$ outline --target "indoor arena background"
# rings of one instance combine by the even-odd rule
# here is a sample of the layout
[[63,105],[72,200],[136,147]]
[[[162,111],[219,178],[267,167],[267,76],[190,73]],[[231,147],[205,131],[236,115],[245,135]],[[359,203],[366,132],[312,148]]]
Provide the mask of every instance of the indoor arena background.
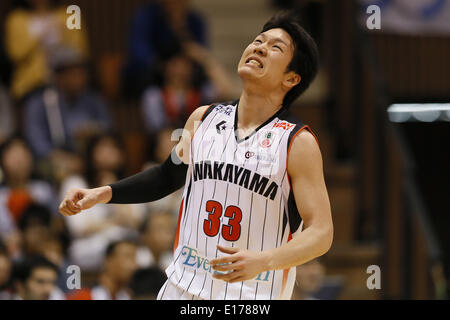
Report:
[[[313,129],[319,139],[335,229],[333,246],[326,255],[299,268],[293,299],[447,299],[450,268],[449,162],[450,80],[450,1],[254,0],[60,0],[5,0],[0,4],[0,299],[14,298],[16,287],[21,279],[14,269],[30,256],[41,255],[59,267],[59,277],[52,299],[71,299],[91,297],[89,289],[107,281],[115,282],[127,294],[115,298],[154,299],[164,277],[163,270],[170,260],[180,201],[179,193],[149,205],[119,205],[99,206],[85,219],[71,220],[60,215],[57,208],[65,192],[72,187],[97,187],[135,173],[165,159],[174,145],[171,136],[173,130],[182,126],[189,113],[201,104],[238,99],[241,85],[235,70],[241,53],[271,15],[282,9],[297,10],[302,25],[316,38],[321,54],[321,69],[312,86],[292,107],[292,111]],[[80,7],[81,30],[70,30],[62,23],[76,11],[65,12],[70,4]],[[60,112],[55,93],[63,91],[75,101],[69,114]],[[151,19],[164,5],[167,12],[160,24]],[[167,89],[171,85],[181,89],[182,95],[172,97]],[[171,26],[177,30],[176,41],[165,32]],[[117,250],[123,240],[132,241],[127,250]],[[79,267],[81,291],[77,289],[76,269],[69,266]],[[51,19],[39,19],[40,10],[50,13]],[[181,98],[184,110],[175,107]]]

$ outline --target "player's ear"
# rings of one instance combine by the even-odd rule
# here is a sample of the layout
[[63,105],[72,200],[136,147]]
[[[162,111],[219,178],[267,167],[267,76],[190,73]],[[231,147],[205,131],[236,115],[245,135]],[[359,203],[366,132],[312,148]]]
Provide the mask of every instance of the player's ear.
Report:
[[288,71],[290,72],[286,73],[283,83],[283,87],[284,86],[289,90],[301,82],[301,76],[295,72],[293,71]]

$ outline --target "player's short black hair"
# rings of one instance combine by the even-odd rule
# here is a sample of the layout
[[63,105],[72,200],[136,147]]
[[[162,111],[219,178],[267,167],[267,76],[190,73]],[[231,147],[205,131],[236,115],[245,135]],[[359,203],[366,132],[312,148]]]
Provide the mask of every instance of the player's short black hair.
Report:
[[46,258],[42,256],[36,255],[31,255],[33,256],[28,256],[21,261],[15,264],[13,268],[12,275],[12,281],[17,282],[25,283],[29,278],[34,270],[40,268],[51,269],[57,274],[60,272],[57,266]]
[[319,52],[315,41],[301,25],[300,26],[299,19],[294,12],[284,11],[275,15],[268,20],[263,27],[261,33],[265,32],[271,29],[280,28],[287,32],[293,40],[294,46],[294,54],[287,71],[293,71],[301,76],[301,81],[286,94],[283,100],[283,108],[289,108],[292,103],[307,89],[316,76],[319,66]]

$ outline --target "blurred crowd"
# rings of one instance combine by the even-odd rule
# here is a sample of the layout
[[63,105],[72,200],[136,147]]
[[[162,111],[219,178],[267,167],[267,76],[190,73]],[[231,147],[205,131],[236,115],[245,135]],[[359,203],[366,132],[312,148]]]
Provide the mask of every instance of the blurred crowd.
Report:
[[[4,21],[4,34],[0,36],[0,140],[0,299],[154,299],[166,278],[164,270],[171,261],[180,201],[180,191],[154,203],[126,205],[98,205],[75,216],[64,217],[58,213],[58,207],[67,190],[75,187],[91,188],[111,183],[126,176],[129,157],[122,135],[111,113],[111,106],[95,85],[88,38],[84,26],[79,30],[69,30],[66,26],[67,12],[59,1],[45,0],[17,0]],[[230,78],[208,48],[207,26],[203,17],[192,9],[187,0],[153,0],[137,9],[131,18],[127,41],[127,57],[120,73],[121,98],[136,102],[146,135],[152,143],[141,170],[164,161],[177,141],[171,139],[171,131],[182,126],[192,111],[199,106],[229,98],[233,93]]]
[[[148,204],[122,205],[98,205],[74,217],[64,217],[58,213],[58,207],[67,190],[75,187],[91,188],[111,183],[126,176],[128,169],[128,154],[123,137],[111,112],[112,106],[95,84],[88,38],[85,28],[70,31],[66,26],[67,10],[59,1],[46,0],[17,0],[5,18],[0,50],[0,299],[154,299],[166,278],[164,270],[171,261],[180,199],[180,191],[161,200]],[[149,143],[142,170],[165,160],[176,142],[171,139],[172,130],[181,127],[195,108],[230,95],[230,78],[208,50],[207,27],[204,18],[190,7],[188,1],[153,0],[138,8],[130,19],[127,42],[127,57],[119,74],[123,99],[135,102]]]

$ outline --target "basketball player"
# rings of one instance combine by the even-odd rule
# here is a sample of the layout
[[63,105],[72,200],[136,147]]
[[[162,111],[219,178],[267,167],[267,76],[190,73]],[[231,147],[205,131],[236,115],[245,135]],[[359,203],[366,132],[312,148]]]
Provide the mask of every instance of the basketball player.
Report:
[[332,243],[333,229],[329,200],[324,180],[321,154],[316,138],[308,126],[290,116],[288,110],[291,103],[306,90],[315,76],[318,66],[318,53],[315,43],[290,14],[279,14],[270,19],[253,41],[244,51],[238,65],[238,73],[244,86],[239,101],[200,107],[194,111],[186,123],[181,139],[167,160],[161,165],[107,186],[91,189],[76,189],[68,192],[59,209],[64,216],[74,215],[99,203],[139,203],[158,200],[185,185],[180,208],[173,261],[166,271],[168,279],[159,292],[158,299],[290,299],[295,281],[295,267],[322,255],[328,251]]

